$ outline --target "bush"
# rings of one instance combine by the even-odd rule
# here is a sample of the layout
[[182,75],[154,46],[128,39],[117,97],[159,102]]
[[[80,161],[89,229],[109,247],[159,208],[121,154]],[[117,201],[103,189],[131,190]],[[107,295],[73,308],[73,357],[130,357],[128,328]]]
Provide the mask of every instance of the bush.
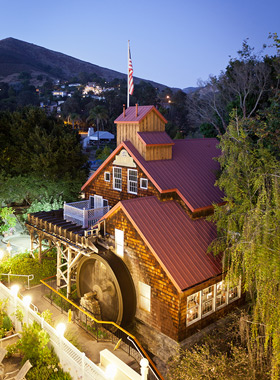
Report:
[[[56,260],[43,260],[41,265],[38,260],[33,258],[30,253],[26,252],[15,255],[0,263],[0,272],[3,273],[26,274],[33,274],[34,278],[31,282],[32,285],[39,284],[41,279],[52,276],[56,274]],[[49,257],[55,259],[56,257],[56,250],[54,249],[47,253],[46,257]],[[22,278],[21,280],[17,278],[17,282],[26,282],[26,279]]]

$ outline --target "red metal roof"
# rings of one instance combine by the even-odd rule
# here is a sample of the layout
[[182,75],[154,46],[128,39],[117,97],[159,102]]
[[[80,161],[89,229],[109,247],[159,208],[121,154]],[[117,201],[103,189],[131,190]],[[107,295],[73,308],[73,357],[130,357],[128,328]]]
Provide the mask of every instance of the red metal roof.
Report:
[[172,139],[170,137],[164,130],[164,132],[160,132],[156,131],[158,132],[139,132],[137,133],[141,141],[146,145],[174,145],[174,143]]
[[82,192],[87,186],[113,158],[124,147],[155,186],[161,194],[165,192],[176,191],[192,212],[199,209],[211,206],[214,203],[221,204],[223,201],[224,194],[218,187],[214,186],[216,179],[216,174],[219,169],[219,163],[212,158],[219,156],[220,152],[216,147],[219,141],[211,137],[207,139],[196,139],[174,140],[173,153],[173,158],[169,160],[146,161],[139,153],[130,141],[123,141],[82,187]]
[[113,122],[118,123],[127,123],[125,122],[132,123],[138,123],[148,114],[153,111],[157,113],[157,115],[161,118],[164,123],[167,123],[167,121],[161,114],[154,106],[138,106],[138,111],[136,117],[136,106],[128,107],[125,111],[125,116],[123,116],[123,113]]
[[214,225],[204,219],[200,219],[192,220],[178,204],[174,201],[161,202],[155,197],[142,197],[119,202],[111,211],[104,216],[105,219],[120,206],[140,235],[151,250],[178,290],[183,291],[197,284],[222,273],[222,269],[221,260],[206,252],[209,245],[216,237],[216,229]]
[[214,203],[222,203],[224,194],[218,187],[214,186],[216,179],[216,174],[219,169],[219,163],[212,158],[219,156],[220,152],[216,147],[219,141],[213,138],[207,139],[194,139],[174,140],[175,145],[173,147],[172,160],[145,161],[130,141],[124,142],[124,146],[158,189],[162,193],[172,191],[176,191],[189,207],[191,211],[210,206]]

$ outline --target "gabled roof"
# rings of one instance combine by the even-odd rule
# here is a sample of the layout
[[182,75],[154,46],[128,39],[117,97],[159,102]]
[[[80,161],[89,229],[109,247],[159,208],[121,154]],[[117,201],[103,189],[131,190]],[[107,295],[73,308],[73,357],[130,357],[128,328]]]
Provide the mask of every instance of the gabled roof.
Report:
[[220,152],[217,148],[218,140],[212,138],[207,139],[196,139],[174,140],[173,153],[172,159],[168,160],[147,161],[143,158],[130,141],[123,141],[82,187],[82,192],[87,186],[123,147],[132,156],[136,163],[144,172],[160,193],[176,192],[186,204],[192,212],[211,206],[213,203],[222,204],[224,195],[219,188],[215,186],[216,174],[219,169],[219,163],[212,158],[219,156]]
[[153,106],[138,106],[138,113],[137,111],[138,116],[136,116],[136,108],[137,107],[133,106],[128,108],[125,111],[125,116],[123,116],[123,112],[117,119],[115,119],[114,123],[138,123],[151,112],[154,111],[160,118],[164,123],[167,123],[167,121],[157,109]]
[[155,132],[137,132],[138,136],[142,142],[146,145],[150,146],[161,145],[174,145],[174,143],[173,141],[168,134],[164,131],[164,132],[157,131]]
[[153,196],[151,197],[144,197],[121,201],[110,210],[103,218],[107,218],[118,209],[121,208],[161,265],[178,291],[183,291],[205,281],[222,273],[221,259],[214,257],[211,253],[207,253],[207,249],[209,245],[216,237],[216,229],[214,225],[204,219],[191,220],[181,207],[174,201],[168,201],[162,202]]

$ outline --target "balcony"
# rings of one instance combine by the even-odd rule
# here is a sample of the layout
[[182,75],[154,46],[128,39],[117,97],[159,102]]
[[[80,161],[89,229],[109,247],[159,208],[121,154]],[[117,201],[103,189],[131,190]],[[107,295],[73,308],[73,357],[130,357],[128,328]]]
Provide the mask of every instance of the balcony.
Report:
[[82,201],[70,203],[64,203],[64,219],[82,226],[84,228],[90,228],[93,226],[109,211],[110,207],[108,204],[108,201],[99,196],[91,196],[89,200]]

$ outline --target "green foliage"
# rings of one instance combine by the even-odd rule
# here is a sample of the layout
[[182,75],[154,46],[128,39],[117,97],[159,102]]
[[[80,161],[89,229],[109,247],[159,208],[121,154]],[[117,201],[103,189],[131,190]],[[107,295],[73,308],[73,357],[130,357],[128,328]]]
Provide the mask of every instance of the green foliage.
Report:
[[96,158],[101,160],[104,161],[106,160],[111,153],[111,149],[107,146],[105,146],[102,151],[99,148],[99,152],[97,152],[98,150],[96,152]]
[[[227,316],[225,323],[216,326],[214,330],[206,335],[200,342],[185,350],[178,348],[177,352],[168,362],[168,371],[167,380],[241,380],[245,379],[258,380],[256,379],[269,380],[269,375],[268,370],[270,362],[265,360],[263,353],[258,348],[256,343],[253,347],[247,337],[246,322],[247,316],[238,311]],[[263,358],[261,364],[259,358]]]
[[241,276],[244,283],[244,289],[249,291],[252,301],[252,315],[253,319],[252,340],[256,339],[261,344],[258,338],[260,325],[265,326],[264,351],[272,350],[272,379],[278,379],[280,374],[280,328],[279,324],[280,318],[280,199],[280,163],[264,145],[261,140],[256,141],[250,137],[246,131],[248,124],[248,119],[242,120],[235,118],[230,124],[227,131],[221,138],[220,146],[222,153],[218,160],[221,165],[222,173],[217,183],[225,192],[226,205],[222,207],[216,207],[213,219],[217,225],[219,237],[212,245],[211,249],[217,252],[224,252],[224,269],[228,271],[228,276],[231,281],[235,281]]
[[4,207],[0,209],[0,233],[2,234],[6,232],[10,229],[15,227],[16,223],[16,217],[14,216],[14,212],[12,208],[10,207]]
[[87,174],[83,167],[87,159],[82,153],[82,149],[79,134],[70,127],[65,126],[62,122],[47,116],[43,110],[34,108],[25,108],[20,111],[14,112],[0,112],[0,169],[4,170],[5,175],[17,176],[20,175],[35,175],[43,180],[46,179],[55,181],[58,178],[65,180],[70,180],[73,176],[83,182],[86,178]]
[[3,329],[7,330],[5,331],[10,331],[12,328],[12,322],[9,316],[7,315],[5,315],[3,319]]
[[49,337],[46,331],[41,329],[41,327],[35,322],[29,325],[24,324],[20,339],[13,345],[8,348],[8,357],[18,352],[23,357],[23,361],[30,360],[33,367],[31,368],[26,376],[26,379],[31,380],[35,380],[42,379],[46,380],[59,379],[71,380],[71,376],[63,371],[56,355],[53,350],[48,347]]
[[[52,276],[56,274],[56,260],[43,260],[41,264],[39,262],[35,257],[35,259],[27,252],[16,255],[0,263],[0,273],[28,274],[33,274],[34,278],[31,282],[32,285],[39,284],[41,279]],[[55,249],[46,254],[47,257],[54,258],[56,257],[56,253]],[[18,280],[19,283],[22,280]],[[22,281],[27,281],[23,279]]]

